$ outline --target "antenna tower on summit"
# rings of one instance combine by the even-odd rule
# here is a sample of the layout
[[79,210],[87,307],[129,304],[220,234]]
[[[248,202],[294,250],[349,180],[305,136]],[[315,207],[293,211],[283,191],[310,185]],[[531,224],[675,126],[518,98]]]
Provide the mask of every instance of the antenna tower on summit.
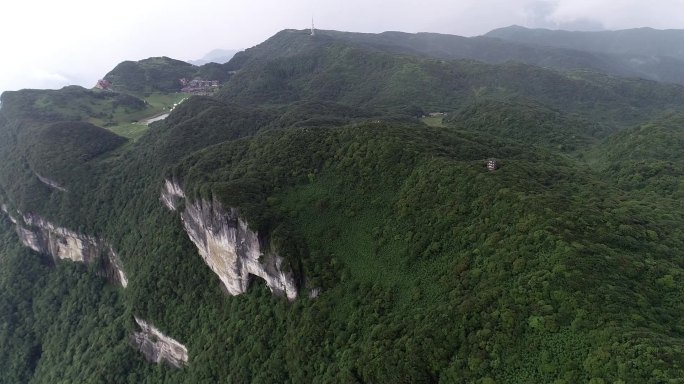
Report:
[[310,35],[312,36],[315,36],[315,33],[314,20],[312,16],[311,31]]

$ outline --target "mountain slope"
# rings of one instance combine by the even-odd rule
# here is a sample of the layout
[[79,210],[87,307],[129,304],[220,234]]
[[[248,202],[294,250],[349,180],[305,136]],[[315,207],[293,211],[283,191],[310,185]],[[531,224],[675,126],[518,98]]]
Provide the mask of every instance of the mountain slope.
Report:
[[[40,90],[3,94],[0,122],[0,256],[1,365],[14,374],[0,377],[0,382],[149,382],[153,383],[454,382],[675,382],[684,375],[684,324],[681,317],[684,299],[684,209],[678,201],[681,119],[675,112],[684,109],[683,87],[585,72],[559,72],[518,63],[495,65],[472,61],[439,59],[359,43],[322,31],[314,37],[289,29],[216,69],[236,72],[216,97],[190,97],[136,140],[126,142],[90,124],[84,106],[101,96],[91,90],[59,105],[42,103]],[[45,222],[106,242],[119,257],[128,278],[125,287],[108,286],[97,275],[98,262],[87,264],[63,260],[42,264],[38,255],[16,245]],[[130,342],[140,317],[188,349],[189,361],[182,369],[148,363]],[[67,192],[48,186],[31,173],[31,166],[47,164],[65,177]],[[638,184],[624,177],[642,163],[657,168],[670,161],[671,170]],[[427,126],[418,116],[431,111],[448,111],[442,127]],[[292,285],[284,298],[274,286],[279,276]],[[237,292],[224,283],[236,274],[245,285]],[[55,140],[54,132],[70,156],[51,149]],[[34,109],[42,116],[58,116],[60,121],[34,119]],[[498,160],[498,170],[486,168],[491,158]],[[649,193],[667,183],[667,193]],[[48,94],[58,99],[71,90]]]
[[592,149],[589,155],[591,160],[607,177],[615,180],[622,188],[638,191],[645,194],[653,194],[677,199],[682,197],[684,193],[684,185],[681,180],[684,175],[682,171],[684,155],[681,148],[684,143],[684,118],[679,115],[669,115],[643,125],[631,128],[605,139],[603,143]]
[[565,151],[570,151],[587,147],[593,142],[592,138],[597,136],[596,127],[586,121],[568,116],[560,111],[551,109],[539,104],[523,100],[511,100],[503,101],[482,99],[474,101],[446,118],[446,122],[453,122],[453,127],[474,132],[486,133],[496,137],[502,137],[522,142]]

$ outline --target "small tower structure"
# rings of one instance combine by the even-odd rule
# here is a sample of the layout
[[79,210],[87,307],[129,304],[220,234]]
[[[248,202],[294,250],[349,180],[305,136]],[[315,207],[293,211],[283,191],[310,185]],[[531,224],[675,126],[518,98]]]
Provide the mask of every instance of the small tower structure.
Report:
[[491,172],[495,171],[500,168],[500,164],[498,160],[494,158],[491,158],[486,161],[486,165],[487,169]]
[[311,29],[310,36],[315,36],[315,32],[314,21],[313,16],[312,18]]

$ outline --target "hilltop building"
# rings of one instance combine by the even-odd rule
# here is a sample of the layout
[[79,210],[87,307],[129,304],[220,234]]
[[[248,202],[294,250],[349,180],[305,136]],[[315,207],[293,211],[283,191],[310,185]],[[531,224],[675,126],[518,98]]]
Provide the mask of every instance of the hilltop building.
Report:
[[108,90],[110,89],[112,85],[109,81],[104,79],[100,79],[101,80],[98,80],[96,86],[95,84],[95,88],[104,90]]
[[190,93],[201,95],[208,95],[214,93],[218,88],[220,84],[218,80],[210,80],[196,79],[190,80],[183,78],[178,80],[182,86],[181,92]]
[[487,160],[486,165],[487,169],[492,172],[497,170],[500,166],[500,165],[497,159],[493,159],[493,158]]

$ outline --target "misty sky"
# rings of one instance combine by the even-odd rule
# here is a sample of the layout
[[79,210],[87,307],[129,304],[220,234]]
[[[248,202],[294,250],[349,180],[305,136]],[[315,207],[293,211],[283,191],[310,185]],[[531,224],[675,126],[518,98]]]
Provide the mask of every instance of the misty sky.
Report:
[[119,62],[163,55],[184,60],[200,58],[214,48],[243,49],[255,45],[282,29],[308,27],[312,15],[319,28],[364,32],[380,32],[388,30],[411,32],[425,31],[470,36],[482,34],[492,29],[515,24],[530,27],[579,30],[621,29],[648,26],[659,29],[684,28],[684,0],[539,0],[347,0],[343,1],[313,0],[137,0],[100,1],[94,0],[4,0],[0,6],[0,48],[0,91],[24,88],[58,88],[65,85],[74,84],[90,87]]

